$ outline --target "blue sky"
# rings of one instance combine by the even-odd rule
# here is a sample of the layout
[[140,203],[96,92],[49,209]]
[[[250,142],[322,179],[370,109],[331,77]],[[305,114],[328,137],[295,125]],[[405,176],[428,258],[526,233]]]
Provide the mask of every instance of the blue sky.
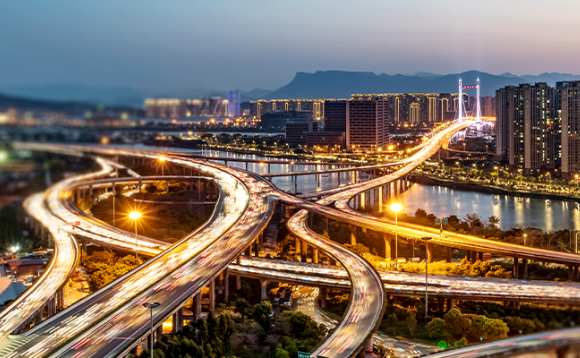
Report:
[[580,11],[580,1],[492,0],[483,1],[421,0],[390,1],[386,0],[332,1],[328,0],[268,1],[103,0],[95,1],[63,0],[3,1],[0,7],[0,85],[67,83],[104,86],[128,86],[145,89],[166,90],[200,88],[249,90],[257,87],[273,89],[290,82],[297,71],[335,70],[366,71],[389,74],[422,72],[453,73],[474,69],[494,73],[510,72],[521,75],[555,71],[560,72],[579,73],[577,61],[580,50],[576,16]]

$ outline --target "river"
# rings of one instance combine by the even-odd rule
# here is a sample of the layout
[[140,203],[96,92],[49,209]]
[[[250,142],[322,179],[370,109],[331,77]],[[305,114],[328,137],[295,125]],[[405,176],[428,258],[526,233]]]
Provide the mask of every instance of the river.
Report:
[[[450,215],[457,215],[462,219],[467,214],[477,213],[481,219],[486,219],[492,215],[497,216],[500,220],[500,227],[505,230],[521,225],[549,231],[564,229],[580,230],[580,211],[575,203],[571,201],[553,200],[534,198],[523,198],[506,195],[497,195],[458,190],[440,186],[431,186],[419,184],[413,184],[408,190],[395,198],[391,198],[389,202],[397,201],[403,205],[403,212],[413,213],[420,208],[439,217],[446,217]],[[116,145],[120,147],[147,150],[163,150],[190,153],[227,158],[263,159],[276,160],[256,155],[240,154],[214,150],[196,150],[177,148],[160,148],[136,144],[138,145]],[[337,174],[321,177],[320,186],[313,175],[297,176],[297,186],[299,192],[304,193],[329,189],[338,186]],[[290,192],[294,191],[294,179],[289,177],[273,178],[273,183],[281,189]],[[267,165],[261,165],[257,163],[248,163],[248,170],[258,173],[268,173]],[[286,164],[271,164],[271,173],[290,171],[290,166]],[[341,173],[341,186],[354,182],[352,172]],[[244,169],[244,162],[228,162],[228,165]],[[304,166],[295,165],[294,171],[305,170]],[[361,174],[357,181],[366,181],[368,177]],[[307,169],[313,171],[314,164]],[[288,159],[279,159],[285,161]]]

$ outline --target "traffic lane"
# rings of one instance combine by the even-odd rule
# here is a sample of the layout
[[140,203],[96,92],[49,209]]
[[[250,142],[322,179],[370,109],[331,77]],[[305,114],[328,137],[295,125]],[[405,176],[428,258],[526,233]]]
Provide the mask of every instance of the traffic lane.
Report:
[[[224,232],[241,217],[249,200],[249,195],[243,185],[238,185],[236,179],[222,172],[224,184],[219,187],[227,193],[231,193],[236,199],[228,198],[228,195],[221,195],[213,215],[217,216],[205,225],[203,232],[197,231],[177,243],[175,249],[163,255],[164,260],[155,260],[142,266],[147,266],[136,276],[134,271],[113,282],[95,294],[79,302],[77,306],[73,306],[55,316],[39,327],[45,335],[59,337],[59,339],[51,343],[42,342],[43,337],[33,340],[18,351],[24,350],[29,354],[37,355],[60,344],[70,338],[74,336],[118,306],[137,294],[161,277],[165,276],[208,245],[208,240],[214,241],[218,234]],[[104,292],[110,289],[110,293],[106,298]],[[227,179],[233,180],[227,186]],[[34,329],[30,334],[38,332]],[[55,327],[48,327],[49,323]],[[237,214],[231,215],[237,210]],[[48,347],[43,347],[45,343]]]
[[580,265],[580,255],[549,250],[485,239],[474,236],[459,234],[446,231],[441,232],[435,228],[423,227],[418,225],[401,222],[396,225],[387,220],[381,219],[362,213],[352,210],[345,202],[336,202],[335,205],[346,214],[357,218],[362,223],[356,226],[371,228],[367,224],[374,226],[376,231],[394,233],[395,231],[400,235],[419,239],[426,236],[431,237],[431,243],[443,246],[448,246],[457,248],[521,258],[525,258],[538,261],[544,261],[570,265]]
[[[503,279],[439,275],[429,274],[428,279],[429,294],[472,297],[476,296],[491,299],[536,301],[576,305],[580,305],[580,284],[575,283],[532,281],[513,279]],[[250,259],[242,258],[239,265],[235,264],[229,266],[242,273],[271,275],[283,281],[286,274],[286,282],[315,283],[330,287],[340,285],[348,281],[348,273],[341,267],[289,261],[261,259],[255,258]],[[377,271],[389,292],[399,291],[408,288],[414,291],[420,290],[424,292],[425,274],[408,273],[395,271]]]
[[342,321],[330,337],[316,349],[312,355],[339,358],[346,358],[356,353],[365,340],[371,336],[372,332],[380,321],[384,305],[384,292],[380,278],[374,269],[366,261],[342,246],[325,239],[309,230],[306,226],[306,220],[309,213],[305,210],[301,210],[292,217],[287,223],[288,228],[294,235],[328,253],[343,265],[349,274],[352,285],[349,308],[345,314]]
[[64,285],[74,269],[78,253],[78,247],[72,235],[63,228],[65,223],[54,217],[45,205],[45,201],[50,202],[54,200],[65,187],[76,181],[86,180],[111,173],[113,169],[105,160],[98,160],[101,170],[92,173],[77,175],[57,182],[44,193],[36,194],[25,201],[23,206],[27,213],[44,225],[54,238],[54,253],[49,265],[41,276],[25,291],[20,295],[0,313],[0,338],[5,338],[44,305],[47,301],[51,299],[57,290]]
[[268,197],[269,190],[260,196],[254,190],[250,206],[243,218],[220,239],[210,245],[202,254],[195,257],[178,270],[178,275],[171,275],[162,280],[153,289],[149,289],[116,311],[101,323],[75,339],[67,348],[60,351],[55,357],[71,357],[77,355],[96,357],[113,356],[122,353],[131,342],[147,333],[149,326],[149,312],[142,307],[143,302],[159,302],[163,304],[153,311],[155,324],[162,324],[166,317],[172,313],[179,304],[190,298],[208,284],[211,278],[217,275],[242,251],[251,243],[256,235],[262,230],[269,220],[273,211],[273,200]]

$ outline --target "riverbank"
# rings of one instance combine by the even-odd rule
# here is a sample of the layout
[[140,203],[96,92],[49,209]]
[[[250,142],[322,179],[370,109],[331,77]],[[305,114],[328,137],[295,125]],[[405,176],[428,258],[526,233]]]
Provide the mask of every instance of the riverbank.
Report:
[[512,190],[492,186],[470,183],[458,182],[447,180],[437,179],[420,175],[412,174],[410,180],[413,182],[420,184],[432,186],[442,186],[458,190],[468,191],[496,195],[508,195],[516,197],[548,199],[554,200],[580,202],[580,198],[572,197],[563,195],[542,193],[537,193],[524,191]]

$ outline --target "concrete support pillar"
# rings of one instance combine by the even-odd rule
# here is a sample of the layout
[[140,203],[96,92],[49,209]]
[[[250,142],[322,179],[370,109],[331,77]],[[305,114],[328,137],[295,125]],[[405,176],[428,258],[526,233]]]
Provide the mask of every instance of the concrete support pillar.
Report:
[[236,278],[236,288],[237,290],[241,290],[241,276],[237,275]]
[[193,296],[193,316],[195,321],[199,320],[201,317],[201,295],[198,293],[197,295]]
[[43,314],[44,307],[41,307],[38,312],[34,315],[34,326],[36,326],[40,324],[42,322]]
[[574,281],[578,281],[579,277],[578,279],[578,270],[579,270],[578,266],[574,266],[574,275],[573,279]]
[[327,302],[327,289],[323,288],[322,287],[319,291],[320,301],[320,307],[322,308],[326,308]]
[[574,281],[574,266],[568,266],[568,280],[570,281]]
[[312,251],[313,251],[312,260],[313,263],[318,264],[319,262],[319,252],[318,248],[314,247],[313,246]]
[[483,252],[478,252],[478,260],[483,261],[484,261],[483,256]]
[[48,317],[52,317],[56,312],[56,302],[55,297],[52,297],[48,302]]
[[170,181],[166,180],[166,194],[169,194],[169,182]]
[[228,269],[225,269],[223,275],[224,273],[224,300],[226,303],[229,302],[229,274]]
[[522,269],[522,279],[526,280],[528,277],[528,259],[522,259],[523,268]]
[[415,241],[411,239],[409,239],[407,245],[409,253],[411,257],[414,257],[415,249]]
[[86,260],[87,254],[87,244],[86,240],[81,240],[81,263],[84,264]]
[[440,317],[444,317],[443,316],[445,312],[445,308],[444,306],[445,302],[444,298],[438,298],[439,313]]
[[295,241],[295,251],[296,255],[301,255],[302,253],[301,247],[301,243],[300,239],[296,238]]
[[307,262],[308,249],[308,245],[306,241],[304,240],[302,241],[301,256],[301,261],[303,262]]
[[209,306],[210,305],[209,309],[213,312],[215,309],[216,296],[215,287],[215,279],[211,281],[210,286],[210,292],[209,290],[210,295],[209,300],[210,302]]
[[183,308],[179,308],[173,315],[172,320],[173,329],[172,327],[172,333],[176,333],[182,331],[184,325],[183,322]]
[[516,257],[514,257],[513,275],[513,278],[518,279],[519,277],[519,259]]
[[323,219],[324,223],[324,232],[329,233],[329,221],[328,217],[324,217]]
[[350,239],[350,243],[351,245],[355,245],[356,243],[356,226],[352,224],[349,224],[350,234],[351,232]]
[[163,334],[163,326],[162,324],[155,328],[154,336],[155,334],[155,342],[159,341],[161,338]]
[[391,240],[392,240],[389,234],[385,233],[383,233],[383,237],[385,248],[385,258],[387,259],[391,259],[392,256],[391,251]]
[[267,280],[260,279],[261,293],[261,301],[266,300],[268,299],[267,292],[267,288],[269,281]]
[[59,311],[65,308],[64,299],[64,288],[62,288],[58,291],[57,292],[57,303],[56,301],[57,306],[57,310]]
[[308,212],[308,218],[307,225],[308,223],[308,228],[312,229],[313,227],[313,220],[314,214],[310,212]]

